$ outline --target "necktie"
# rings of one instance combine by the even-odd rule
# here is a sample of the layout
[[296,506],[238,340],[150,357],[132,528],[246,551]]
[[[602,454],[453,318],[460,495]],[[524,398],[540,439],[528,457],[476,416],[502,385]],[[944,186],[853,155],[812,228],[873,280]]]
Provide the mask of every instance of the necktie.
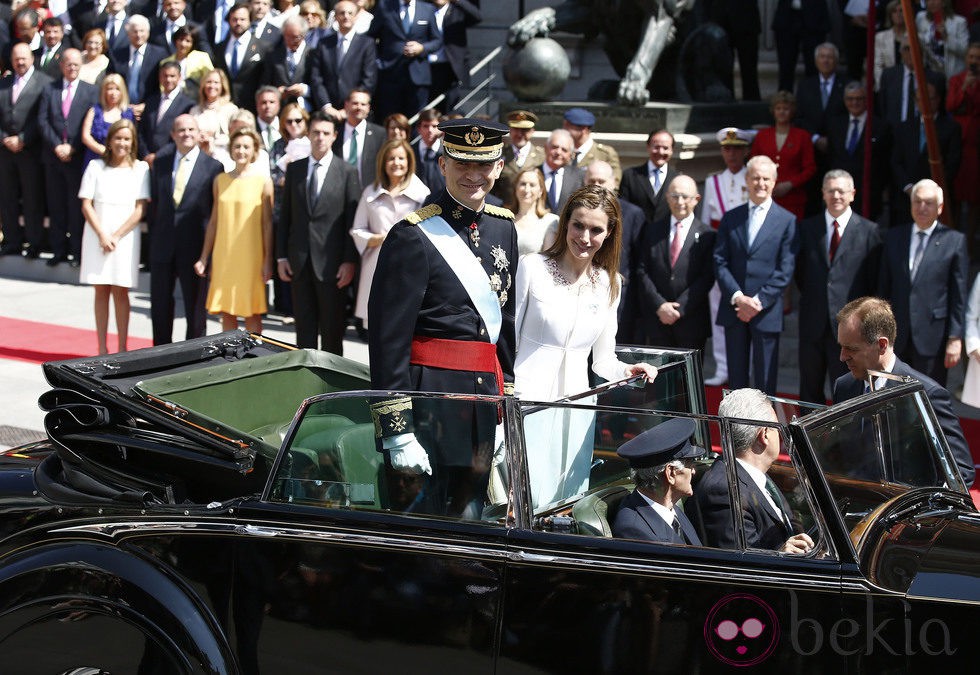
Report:
[[858,118],[852,118],[852,126],[847,144],[847,152],[852,155],[854,154],[857,148],[859,135],[858,124]]
[[296,68],[295,53],[293,52],[288,52],[287,57],[287,66],[288,78],[291,83],[294,77]]
[[919,148],[920,154],[925,149],[926,143],[926,136],[924,124],[924,120],[920,118],[919,131]]
[[671,526],[675,536],[677,543],[688,543],[681,529],[679,521],[675,516]]
[[343,36],[339,36],[338,40],[337,55],[337,62],[339,66],[342,62],[346,53],[346,46],[347,38]]
[[115,34],[115,17],[109,20],[107,28],[108,28],[107,42],[110,48],[114,40]]
[[910,69],[906,74],[906,78],[904,90],[905,96],[905,104],[902,112],[901,121],[906,121],[910,119],[914,116],[914,91],[913,74]]
[[351,135],[347,160],[349,164],[356,166],[358,157],[357,138],[357,131],[356,128],[352,130]]
[[72,99],[72,83],[70,82],[66,84],[65,90],[65,94],[62,101],[62,109],[63,117],[67,119],[70,111]]
[[410,32],[411,26],[410,4],[406,1],[402,6],[402,23],[403,29],[407,37]]
[[653,172],[653,188],[655,194],[659,194],[661,188],[661,184],[660,169],[656,167]]
[[757,235],[760,228],[759,218],[762,209],[761,205],[752,205],[750,208],[750,213],[748,225],[748,246],[751,247]]
[[841,238],[840,233],[839,224],[837,220],[833,220],[833,226],[834,230],[830,240],[829,251],[829,261],[832,263],[839,246]]
[[782,497],[780,492],[774,481],[768,476],[766,476],[765,484],[766,490],[773,502],[776,510],[780,518],[780,520],[787,529],[787,531],[792,532],[792,527],[789,519],[782,506]]
[[170,95],[166,94],[162,94],[159,110],[157,116],[157,121],[158,123],[162,120],[170,106]]
[[131,60],[129,72],[127,79],[128,81],[128,91],[131,103],[135,104],[140,101],[139,90],[139,77],[142,61],[142,56],[138,50],[136,50]]
[[41,69],[45,69],[50,59],[51,52],[46,50],[42,57],[41,62]]
[[318,170],[320,169],[321,165],[319,161],[314,161],[308,184],[308,195],[310,211],[313,211],[317,201],[319,183],[317,179]]
[[548,200],[550,209],[555,213],[557,210],[558,197],[557,184],[557,172],[552,172],[551,177],[551,182],[548,189]]
[[230,73],[233,78],[237,77],[239,70],[239,43],[237,39],[234,42],[231,56]]
[[184,155],[181,159],[178,165],[174,180],[173,195],[174,204],[179,206],[180,204],[190,176],[190,163],[188,155]]
[[572,159],[571,163],[573,167],[577,167],[578,166],[579,158],[579,153],[575,152],[572,157]]
[[822,90],[821,94],[822,104],[822,108],[826,109],[829,100],[831,88],[831,84],[829,80],[824,80],[822,83]]
[[23,78],[18,77],[15,81],[12,87],[11,102],[12,105],[16,104],[23,86]]
[[926,245],[926,232],[919,231],[917,232],[918,242],[916,250],[913,259],[911,270],[911,277],[914,281],[915,277],[923,256]]
[[674,230],[674,236],[670,246],[670,250],[669,251],[671,268],[674,268],[680,253],[682,244],[682,240],[681,233],[682,223],[679,221],[675,223]]

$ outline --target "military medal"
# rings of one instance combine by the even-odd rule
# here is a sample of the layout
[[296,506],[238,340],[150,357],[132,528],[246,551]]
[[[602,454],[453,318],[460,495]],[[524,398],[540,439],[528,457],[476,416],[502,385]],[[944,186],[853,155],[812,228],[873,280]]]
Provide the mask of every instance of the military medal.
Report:
[[453,217],[453,218],[457,220],[461,218],[462,214],[462,209],[461,207],[457,205],[453,210],[451,213]]
[[499,292],[502,288],[502,282],[501,278],[498,273],[493,273],[490,277],[490,288],[495,292]]
[[477,223],[473,223],[469,226],[470,230],[469,238],[475,247],[479,247],[480,243],[480,235]]
[[501,246],[497,245],[492,247],[491,252],[494,263],[494,267],[498,270],[503,271],[509,267],[509,263],[505,251]]

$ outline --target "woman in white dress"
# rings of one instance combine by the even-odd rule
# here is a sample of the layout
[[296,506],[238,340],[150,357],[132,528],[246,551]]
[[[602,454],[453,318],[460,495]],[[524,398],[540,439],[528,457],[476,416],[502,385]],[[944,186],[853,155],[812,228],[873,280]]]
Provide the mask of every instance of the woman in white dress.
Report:
[[380,248],[389,230],[406,216],[422,206],[431,191],[415,173],[415,154],[406,140],[398,139],[386,141],[379,150],[376,157],[376,181],[364,190],[358,205],[350,232],[361,258],[360,275],[356,299],[355,316],[361,320],[364,329],[368,329],[367,306]]
[[518,173],[513,180],[513,193],[506,206],[515,213],[515,225],[518,235],[518,249],[521,256],[534,252],[540,252],[545,246],[545,236],[550,227],[557,223],[558,217],[548,209],[545,194],[545,182],[543,174],[538,167],[529,167]]
[[130,305],[128,289],[137,286],[140,251],[140,237],[133,231],[143,218],[145,205],[150,195],[149,165],[137,159],[137,134],[133,122],[124,118],[113,123],[107,132],[104,157],[90,162],[85,170],[78,194],[86,224],[82,237],[80,282],[95,286],[94,310],[99,354],[108,354],[107,337],[110,296],[113,300],[118,338],[118,352],[127,351]]
[[[552,401],[589,389],[588,360],[591,354],[593,372],[609,381],[640,373],[653,380],[657,369],[647,364],[630,365],[618,360],[614,353],[621,282],[618,274],[621,239],[621,213],[617,197],[601,186],[585,186],[573,193],[561,214],[556,242],[544,252],[525,255],[520,261],[516,278],[516,319],[517,349],[515,367],[515,394],[523,400]],[[588,490],[593,451],[595,415],[587,411],[547,409],[526,416],[525,425],[532,499],[535,506],[553,503]]]
[[980,274],[973,283],[970,293],[966,310],[965,341],[965,347],[968,358],[967,368],[961,398],[962,402],[973,407],[980,408]]

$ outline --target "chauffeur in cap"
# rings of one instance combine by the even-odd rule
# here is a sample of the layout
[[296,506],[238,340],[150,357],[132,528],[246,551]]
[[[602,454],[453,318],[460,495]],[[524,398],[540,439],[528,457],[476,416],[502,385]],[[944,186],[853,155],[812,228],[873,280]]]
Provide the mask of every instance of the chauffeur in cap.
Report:
[[615,149],[610,146],[597,142],[591,137],[591,133],[596,123],[596,119],[593,113],[583,108],[574,107],[565,111],[563,118],[563,128],[571,134],[575,145],[571,162],[571,166],[587,167],[594,161],[598,160],[605,161],[613,168],[617,189],[622,177],[622,171],[619,156]]
[[[370,331],[369,346],[372,389],[392,391],[426,391],[490,395],[512,394],[515,345],[513,276],[518,259],[517,236],[511,211],[484,202],[503,167],[502,150],[506,126],[477,119],[454,119],[439,124],[444,135],[439,167],[446,179],[446,189],[435,196],[432,202],[393,226],[381,248],[368,305]],[[380,443],[393,467],[433,474],[426,491],[431,512],[459,516],[486,493],[489,463],[475,460],[492,450],[497,423],[496,406],[471,404],[466,414],[458,401],[416,400],[394,397],[371,406]],[[413,416],[439,420],[439,439],[413,426]]]
[[507,115],[507,123],[509,130],[509,142],[505,138],[503,152],[504,166],[501,175],[494,185],[491,193],[502,200],[506,201],[511,199],[513,180],[522,169],[540,166],[545,160],[545,149],[531,143],[538,117],[533,113],[525,110],[515,110]]
[[612,527],[613,536],[617,537],[669,543],[701,545],[700,539],[688,518],[677,505],[678,501],[693,494],[692,480],[695,473],[694,460],[704,454],[703,449],[690,443],[697,426],[693,420],[686,418],[672,418],[640,434],[620,447],[616,454],[629,461],[636,489],[622,501]]

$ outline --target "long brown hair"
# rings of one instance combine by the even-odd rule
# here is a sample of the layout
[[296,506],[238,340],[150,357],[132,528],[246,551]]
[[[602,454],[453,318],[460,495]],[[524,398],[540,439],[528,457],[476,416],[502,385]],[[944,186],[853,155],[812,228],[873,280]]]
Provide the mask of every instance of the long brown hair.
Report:
[[559,220],[557,237],[553,244],[542,253],[547,257],[553,259],[560,259],[568,249],[567,238],[569,222],[575,210],[581,208],[589,210],[601,209],[606,215],[608,234],[603,243],[593,257],[592,264],[606,272],[610,280],[610,304],[619,296],[620,284],[618,276],[622,235],[622,220],[620,204],[616,195],[604,187],[596,185],[586,185],[575,191],[571,196],[562,211]]

